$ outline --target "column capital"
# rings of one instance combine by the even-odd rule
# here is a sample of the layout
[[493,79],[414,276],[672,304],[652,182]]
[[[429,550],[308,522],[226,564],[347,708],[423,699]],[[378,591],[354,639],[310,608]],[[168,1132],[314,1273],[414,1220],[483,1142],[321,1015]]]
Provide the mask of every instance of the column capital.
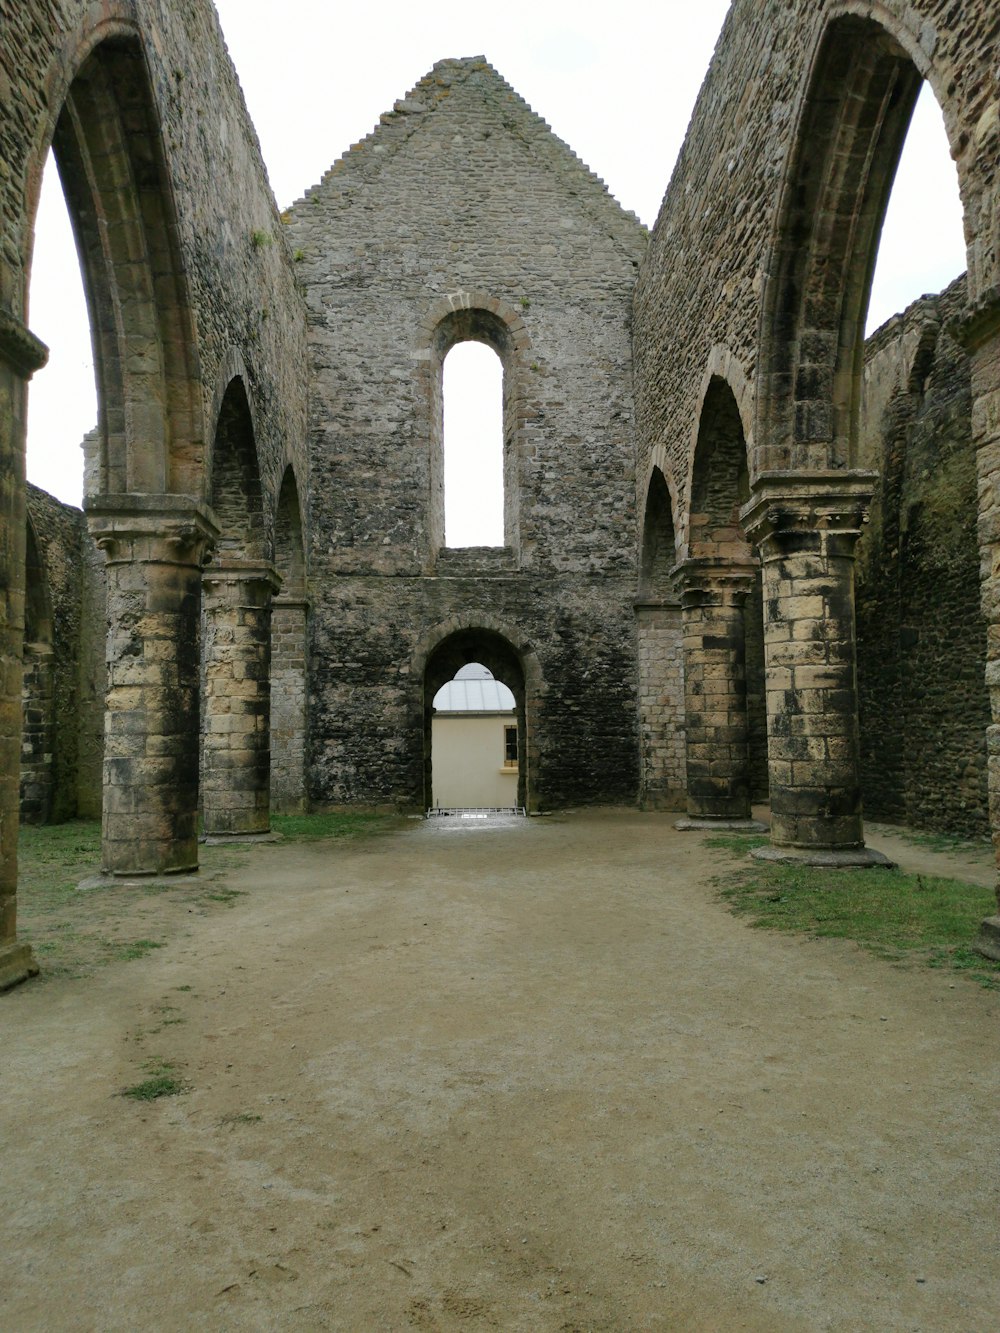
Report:
[[751,499],[741,508],[740,518],[749,539],[759,547],[763,559],[779,558],[790,553],[811,550],[842,548],[838,553],[845,554],[852,550],[868,518],[878,474],[874,472],[846,470],[807,471],[779,471],[761,474],[754,484]]
[[272,562],[213,558],[203,571],[202,578],[203,587],[211,585],[237,585],[260,584],[265,586],[273,596],[281,589],[282,580]]
[[136,561],[201,567],[219,536],[219,527],[210,509],[190,497],[171,494],[154,495],[138,494],[106,494],[86,499],[84,506],[90,533],[110,563]]
[[30,380],[34,372],[44,367],[49,359],[49,348],[18,319],[8,312],[0,310],[0,355],[24,381]]
[[704,557],[685,560],[677,565],[674,572],[681,590],[682,606],[687,607],[701,605],[708,601],[718,602],[728,600],[734,603],[740,602],[749,595],[753,588],[759,567],[756,562],[736,562],[719,557]]

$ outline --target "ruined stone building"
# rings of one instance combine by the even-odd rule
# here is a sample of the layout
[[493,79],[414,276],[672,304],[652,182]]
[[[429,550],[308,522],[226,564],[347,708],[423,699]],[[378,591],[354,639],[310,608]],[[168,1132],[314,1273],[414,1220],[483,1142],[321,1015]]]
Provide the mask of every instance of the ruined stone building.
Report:
[[[285,215],[278,216],[211,0],[0,0],[0,499],[0,654],[0,988],[31,974],[35,963],[15,931],[17,821],[103,812],[102,868],[115,875],[162,874],[195,868],[199,835],[266,832],[271,808],[425,808],[431,796],[430,700],[460,667],[477,660],[515,692],[520,801],[532,811],[582,803],[633,803],[713,821],[746,821],[753,800],[770,801],[774,848],[864,863],[863,813],[978,836],[1000,826],[997,732],[1000,430],[1000,137],[993,5],[922,0],[733,0],[657,223],[648,234],[482,58],[441,61]],[[23,483],[26,387],[46,357],[26,318],[34,212],[48,148],[53,147],[78,241],[96,351],[100,422],[87,442],[84,516]],[[939,102],[959,175],[969,260],[966,278],[903,312],[864,344],[864,314],[882,217],[915,98],[925,78]],[[443,526],[442,366],[449,350],[468,339],[489,345],[502,363],[504,545],[449,548]]]

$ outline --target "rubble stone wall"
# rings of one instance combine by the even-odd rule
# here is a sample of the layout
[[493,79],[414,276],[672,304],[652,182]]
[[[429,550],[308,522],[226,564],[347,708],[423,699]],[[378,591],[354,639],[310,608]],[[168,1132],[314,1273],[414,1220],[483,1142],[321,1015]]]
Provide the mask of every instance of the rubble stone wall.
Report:
[[[311,796],[318,803],[418,804],[423,798],[424,697],[412,663],[434,626],[503,623],[535,652],[544,684],[528,743],[537,759],[528,783],[542,804],[632,801],[638,787],[635,516],[630,321],[636,267],[645,247],[646,233],[482,58],[442,62],[385,116],[370,138],[354,146],[292,210],[287,229],[308,305],[311,375],[309,540],[312,603]],[[490,342],[505,362],[507,547],[441,549],[440,365],[446,347],[466,337]]]
[[861,439],[864,463],[880,472],[871,518],[859,544],[856,589],[863,794],[867,815],[976,837],[989,832],[986,739],[990,716],[985,682],[986,628],[981,606],[976,525],[976,469],[971,433],[971,382],[968,356],[949,333],[949,322],[966,307],[965,280],[961,279],[939,296],[921,299],[878,331],[867,346]]

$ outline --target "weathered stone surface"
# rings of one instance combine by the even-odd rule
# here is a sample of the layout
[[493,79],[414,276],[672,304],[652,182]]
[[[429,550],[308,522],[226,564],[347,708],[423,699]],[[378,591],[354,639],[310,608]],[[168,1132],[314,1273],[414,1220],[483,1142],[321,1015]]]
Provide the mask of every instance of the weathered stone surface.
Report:
[[[315,802],[420,805],[424,802],[424,708],[421,649],[452,624],[506,627],[508,637],[529,640],[544,682],[532,720],[533,792],[544,804],[635,799],[637,782],[634,499],[629,318],[636,266],[645,248],[645,233],[482,58],[442,62],[290,212],[287,228],[306,295],[311,359],[309,562],[313,590],[310,795]],[[488,342],[500,354],[505,374],[505,549],[443,550],[441,364],[451,345],[468,337]]]
[[981,605],[976,526],[976,458],[971,435],[971,380],[968,356],[948,332],[952,319],[965,309],[965,281],[960,280],[940,296],[921,299],[878,332],[867,344],[860,443],[863,464],[879,472],[869,523],[859,543],[856,587],[862,783],[866,813],[875,818],[978,837],[989,833],[986,744],[990,713],[985,681],[986,629]]

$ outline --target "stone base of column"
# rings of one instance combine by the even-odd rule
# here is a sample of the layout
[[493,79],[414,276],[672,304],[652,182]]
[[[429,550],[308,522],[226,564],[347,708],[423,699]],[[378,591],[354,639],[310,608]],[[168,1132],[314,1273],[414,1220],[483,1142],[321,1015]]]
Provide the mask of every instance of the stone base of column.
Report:
[[976,952],[985,957],[995,961],[1000,961],[1000,915],[987,918],[981,923],[980,932],[973,946]]
[[750,833],[766,833],[770,830],[766,824],[754,819],[743,819],[709,818],[688,818],[675,821],[674,828],[679,831],[728,831]]
[[213,833],[200,836],[198,841],[206,846],[233,844],[237,843],[244,844],[271,843],[283,840],[283,835],[273,831],[265,831],[256,833]]
[[0,992],[6,991],[39,974],[39,967],[28,944],[14,942],[5,946],[0,946]]
[[784,864],[794,864],[834,869],[843,868],[877,868],[892,869],[897,864],[879,852],[863,846],[854,848],[838,849],[781,847],[769,846],[753,849],[750,854],[755,859]]
[[148,891],[152,886],[173,889],[191,886],[204,886],[205,881],[201,879],[196,866],[183,871],[173,872],[155,872],[148,874],[141,872],[102,872],[88,877],[78,882],[76,886],[77,891],[85,892],[92,890],[133,885]]

